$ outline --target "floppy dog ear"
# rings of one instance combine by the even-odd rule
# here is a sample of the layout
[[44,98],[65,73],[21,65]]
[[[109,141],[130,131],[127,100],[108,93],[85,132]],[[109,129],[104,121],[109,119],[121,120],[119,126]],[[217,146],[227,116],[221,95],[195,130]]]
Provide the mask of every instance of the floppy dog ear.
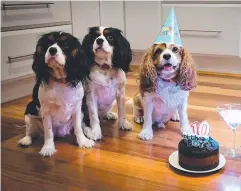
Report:
[[65,68],[67,75],[66,79],[67,83],[70,83],[74,88],[80,81],[84,81],[87,78],[89,78],[90,68],[90,62],[82,46],[78,40],[79,39],[75,38],[76,44],[76,48],[72,51],[70,56],[67,58]]
[[123,36],[122,31],[118,29],[115,29],[115,34],[116,44],[113,53],[113,58],[112,60],[113,64],[116,68],[120,68],[126,73],[130,71],[130,64],[132,60],[132,53],[131,49],[130,44],[127,39]]
[[95,56],[93,50],[93,45],[94,41],[91,37],[91,35],[90,31],[93,30],[94,27],[90,27],[92,28],[89,28],[89,34],[85,35],[82,41],[82,44],[83,48],[91,63],[91,64],[94,63],[94,58]]
[[155,45],[153,45],[152,48],[148,49],[148,51],[147,51],[142,59],[142,60],[139,73],[139,80],[140,78],[139,86],[140,90],[142,93],[147,92],[152,92],[156,90],[157,77],[158,77],[154,63],[153,57],[154,59],[155,55],[155,52],[153,52],[155,48]]
[[45,54],[42,48],[43,48],[43,43],[45,36],[43,35],[38,41],[36,47],[36,49],[33,56],[33,61],[32,68],[36,75],[36,81],[39,83],[43,82],[48,83],[49,81],[49,77],[50,75],[48,71],[48,67],[46,63],[45,65]]
[[178,80],[178,84],[180,85],[181,89],[187,91],[191,90],[197,86],[197,75],[196,68],[194,62],[190,53],[188,53],[186,49],[182,48],[181,53],[182,61],[180,65],[179,73],[177,78]]

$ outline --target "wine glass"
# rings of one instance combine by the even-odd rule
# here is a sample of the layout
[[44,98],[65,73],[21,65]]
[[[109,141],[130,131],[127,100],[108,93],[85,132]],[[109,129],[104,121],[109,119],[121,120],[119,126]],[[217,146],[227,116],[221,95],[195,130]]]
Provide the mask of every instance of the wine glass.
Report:
[[233,133],[232,134],[233,145],[232,149],[227,150],[224,154],[226,157],[235,158],[241,156],[241,152],[240,150],[235,148],[235,136],[236,130],[241,124],[241,104],[225,104],[217,106],[216,110],[232,130]]

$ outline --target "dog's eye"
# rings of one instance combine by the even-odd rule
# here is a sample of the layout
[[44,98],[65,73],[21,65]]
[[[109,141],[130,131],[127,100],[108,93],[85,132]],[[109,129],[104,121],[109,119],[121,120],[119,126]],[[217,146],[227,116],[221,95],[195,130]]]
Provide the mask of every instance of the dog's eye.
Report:
[[113,40],[113,36],[110,35],[108,36],[107,37],[108,40]]
[[159,47],[155,52],[155,55],[163,53],[162,52],[162,51]]
[[175,54],[176,53],[178,52],[178,48],[177,47],[173,47],[172,50]]

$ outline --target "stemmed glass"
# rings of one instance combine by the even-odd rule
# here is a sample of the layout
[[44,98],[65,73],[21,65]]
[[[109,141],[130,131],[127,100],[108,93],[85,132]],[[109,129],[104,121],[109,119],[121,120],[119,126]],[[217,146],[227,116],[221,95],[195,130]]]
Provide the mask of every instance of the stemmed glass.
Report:
[[233,133],[232,138],[233,145],[232,149],[227,150],[224,154],[226,157],[235,158],[241,156],[241,152],[240,150],[235,148],[235,136],[236,130],[241,124],[241,104],[225,104],[217,106],[216,110],[232,130]]

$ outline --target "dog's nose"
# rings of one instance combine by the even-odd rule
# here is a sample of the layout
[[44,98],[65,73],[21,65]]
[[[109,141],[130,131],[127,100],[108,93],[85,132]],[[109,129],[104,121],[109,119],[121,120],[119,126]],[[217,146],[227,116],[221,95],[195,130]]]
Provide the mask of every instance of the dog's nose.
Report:
[[165,60],[169,60],[171,57],[172,56],[168,53],[167,53],[163,55],[163,57]]
[[50,55],[53,56],[57,53],[57,49],[55,47],[51,47],[49,50]]
[[102,38],[98,38],[96,41],[98,45],[102,45],[104,41]]

